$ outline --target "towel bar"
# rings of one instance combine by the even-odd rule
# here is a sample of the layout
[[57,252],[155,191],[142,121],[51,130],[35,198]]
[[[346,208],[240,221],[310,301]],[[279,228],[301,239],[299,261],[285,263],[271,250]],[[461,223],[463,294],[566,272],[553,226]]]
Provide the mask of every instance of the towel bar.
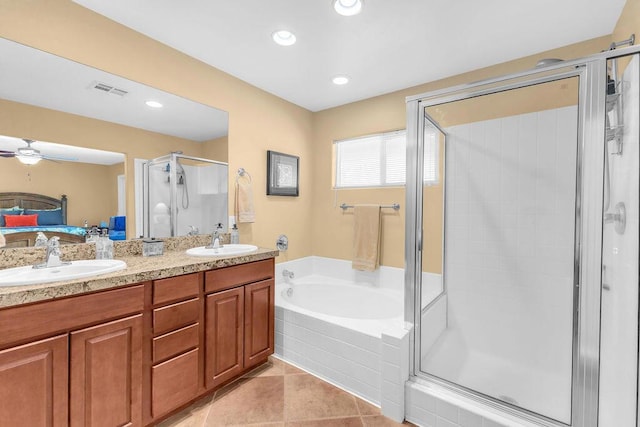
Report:
[[[396,203],[394,203],[390,205],[380,205],[381,208],[391,208],[397,211],[398,210],[400,209],[400,204]],[[339,206],[343,211],[349,208],[353,208],[356,206],[352,205],[348,205],[344,203],[343,203]]]

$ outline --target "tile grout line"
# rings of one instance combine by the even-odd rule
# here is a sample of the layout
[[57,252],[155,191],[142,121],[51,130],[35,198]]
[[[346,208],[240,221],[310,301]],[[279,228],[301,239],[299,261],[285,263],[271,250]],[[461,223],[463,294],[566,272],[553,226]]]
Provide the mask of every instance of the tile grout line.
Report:
[[357,399],[354,395],[350,395],[353,399],[358,415],[360,421],[362,426],[364,426],[364,422],[362,414]]
[[286,427],[287,423],[287,401],[286,397],[287,395],[286,391],[287,391],[286,371],[286,367],[283,361],[281,361],[282,365],[283,388],[283,426]]

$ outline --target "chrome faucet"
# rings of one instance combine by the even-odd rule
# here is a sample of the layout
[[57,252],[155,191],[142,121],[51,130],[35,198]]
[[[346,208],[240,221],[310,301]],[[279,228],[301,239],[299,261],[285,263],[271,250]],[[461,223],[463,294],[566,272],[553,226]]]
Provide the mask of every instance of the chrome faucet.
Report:
[[60,259],[61,253],[59,241],[59,236],[52,236],[48,241],[46,245],[46,251],[45,260],[43,263],[34,265],[33,268],[45,268],[56,267],[70,264],[70,262],[65,262]]
[[212,237],[210,245],[206,246],[207,249],[215,249],[223,247],[223,237],[221,232],[222,228],[221,224],[218,224],[218,226],[214,232],[212,233]]

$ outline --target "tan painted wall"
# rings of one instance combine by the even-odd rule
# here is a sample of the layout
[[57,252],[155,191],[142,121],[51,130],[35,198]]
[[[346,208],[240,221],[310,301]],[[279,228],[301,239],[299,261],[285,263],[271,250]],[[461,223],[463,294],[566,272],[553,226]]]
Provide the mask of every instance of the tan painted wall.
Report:
[[[311,151],[312,113],[276,97],[99,15],[67,0],[36,0],[32,1],[2,0],[0,4],[0,36],[164,90],[229,112],[229,146],[230,182],[234,182],[235,171],[243,166],[253,177],[257,223],[240,225],[241,241],[272,248],[279,233],[288,234],[291,243],[289,251],[279,256],[278,261],[311,255],[311,181],[313,164],[310,160]],[[269,197],[265,196],[266,152],[270,149],[301,156],[300,198]],[[130,160],[138,155],[132,145],[114,146],[106,142],[111,150],[124,152]],[[128,185],[127,205],[130,218],[133,204],[133,189]],[[133,176],[133,164],[128,160],[126,176]],[[184,147],[170,147],[186,151]],[[164,148],[162,154],[171,151]]]
[[101,220],[108,221],[110,215],[114,215],[117,209],[117,200],[114,196],[115,188],[112,167],[82,163],[41,161],[36,166],[27,166],[14,159],[0,159],[0,174],[3,178],[0,182],[0,192],[16,191],[37,193],[57,198],[66,193],[68,199],[67,221],[69,225],[82,226],[85,219],[91,224],[99,224]]
[[228,137],[222,137],[213,140],[207,141],[203,144],[202,157],[209,159],[216,160],[222,162],[228,162]]
[[612,41],[618,42],[627,39],[632,34],[636,34],[636,45],[640,43],[640,0],[627,0],[627,1],[620,17],[612,34]]
[[[313,180],[314,202],[312,211],[313,219],[313,251],[315,255],[347,259],[351,258],[353,218],[349,213],[343,214],[337,206],[341,203],[378,203],[383,204],[398,202],[403,206],[399,214],[385,211],[383,218],[383,230],[381,250],[381,265],[404,267],[404,230],[405,196],[404,188],[345,190],[333,191],[332,141],[404,128],[406,124],[405,97],[532,68],[540,58],[554,57],[571,59],[588,55],[605,49],[611,42],[611,37],[603,37],[459,75],[381,96],[319,112],[314,115],[314,161],[316,165]],[[436,187],[425,187],[425,196],[432,201],[425,210],[425,235],[441,236],[441,188]],[[441,240],[428,238],[425,242],[425,270],[439,273],[441,264]],[[457,122],[490,118],[480,115],[455,118]],[[523,110],[536,109],[535,103],[522,105]],[[476,105],[479,111],[487,111],[482,105]],[[506,103],[503,110],[508,111],[510,107]]]

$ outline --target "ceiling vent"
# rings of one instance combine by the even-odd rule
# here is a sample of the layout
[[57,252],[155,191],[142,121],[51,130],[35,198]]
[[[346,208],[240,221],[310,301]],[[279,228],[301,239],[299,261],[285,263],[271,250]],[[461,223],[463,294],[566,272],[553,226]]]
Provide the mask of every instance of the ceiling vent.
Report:
[[90,88],[103,92],[112,94],[120,96],[124,96],[129,92],[127,91],[101,82],[93,81],[89,87]]

